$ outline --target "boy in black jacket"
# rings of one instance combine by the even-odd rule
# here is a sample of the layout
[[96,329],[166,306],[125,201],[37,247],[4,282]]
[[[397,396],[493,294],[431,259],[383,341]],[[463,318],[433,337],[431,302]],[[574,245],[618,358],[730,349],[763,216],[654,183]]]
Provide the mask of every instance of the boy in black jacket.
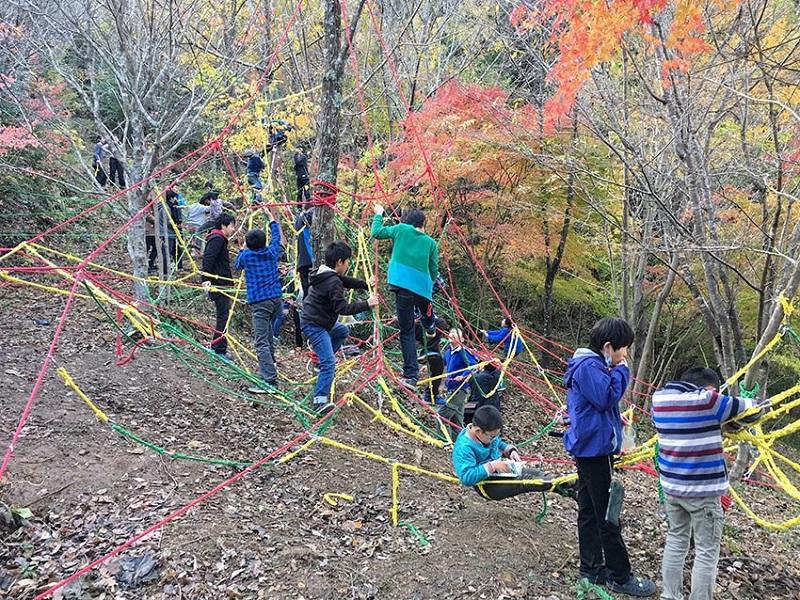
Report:
[[344,288],[355,289],[369,289],[366,281],[346,276],[352,252],[349,246],[343,242],[337,241],[328,245],[325,252],[325,261],[310,278],[310,289],[303,303],[301,322],[301,329],[310,342],[319,360],[319,371],[313,399],[315,410],[322,415],[336,406],[329,399],[330,388],[334,378],[336,364],[335,353],[342,345],[349,335],[349,328],[345,325],[337,322],[339,315],[353,315],[365,311],[379,302],[376,296],[370,296],[367,301],[348,303],[344,295]]
[[223,213],[216,221],[213,229],[207,234],[205,247],[202,260],[202,271],[201,275],[203,288],[207,291],[210,299],[214,302],[216,311],[216,320],[211,349],[223,358],[228,360],[227,351],[227,341],[225,337],[225,330],[231,307],[231,301],[229,297],[218,291],[210,291],[210,286],[221,287],[230,287],[233,279],[228,249],[228,239],[235,233],[235,219],[231,214]]

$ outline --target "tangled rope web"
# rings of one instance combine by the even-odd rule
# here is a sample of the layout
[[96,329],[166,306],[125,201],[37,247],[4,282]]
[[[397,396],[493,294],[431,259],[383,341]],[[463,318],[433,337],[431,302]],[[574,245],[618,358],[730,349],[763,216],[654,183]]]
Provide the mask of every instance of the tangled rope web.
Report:
[[[260,378],[251,371],[256,357],[236,324],[244,308],[242,276],[230,281],[230,286],[219,290],[234,301],[227,332],[232,361],[222,360],[207,348],[214,329],[196,317],[197,305],[206,301],[199,280],[199,266],[177,224],[171,223],[179,250],[189,265],[187,273],[170,272],[164,279],[140,279],[125,271],[108,250],[122,241],[131,225],[164,200],[164,192],[193,173],[200,173],[210,159],[221,160],[243,202],[236,216],[250,227],[267,225],[266,206],[277,208],[288,241],[296,237],[292,209],[301,203],[290,201],[280,174],[280,146],[270,150],[266,202],[252,203],[221,144],[237,122],[245,117],[248,102],[215,139],[148,178],[153,182],[163,174],[183,170],[142,208],[82,257],[51,243],[68,225],[91,223],[96,214],[148,179],[110,196],[12,248],[1,249],[0,276],[7,287],[25,286],[66,300],[48,350],[0,466],[0,477],[5,472],[33,406],[74,302],[95,303],[116,336],[115,353],[117,366],[136,360],[138,352],[170,352],[182,364],[189,376],[201,379],[224,395],[292,413],[298,424],[297,434],[265,456],[245,461],[222,456],[209,457],[167,450],[158,440],[145,439],[109,417],[83,390],[70,374],[69,364],[58,369],[58,374],[100,420],[117,433],[160,454],[175,458],[229,466],[238,470],[236,474],[39,595],[45,597],[258,468],[275,461],[284,461],[321,444],[387,464],[392,484],[391,520],[401,526],[398,504],[400,473],[412,473],[458,484],[452,475],[408,464],[343,443],[324,435],[345,406],[365,412],[380,424],[411,440],[446,451],[452,441],[444,419],[420,396],[430,379],[420,381],[419,394],[398,385],[400,363],[397,334],[385,296],[374,312],[351,327],[358,353],[339,358],[333,388],[336,410],[319,419],[310,407],[314,375],[309,353],[308,376],[304,381],[281,374],[281,392],[272,393],[268,400],[239,391],[246,384],[258,385]],[[476,369],[493,361],[498,348],[486,346],[478,332],[487,319],[460,306],[450,266],[455,252],[464,252],[481,285],[492,294],[502,315],[511,316],[460,226],[453,220],[423,144],[410,119],[408,135],[417,141],[425,167],[417,181],[427,178],[441,226],[435,233],[440,249],[443,290],[433,298],[436,311],[464,329],[465,339],[479,359]],[[558,425],[565,391],[560,386],[560,369],[543,369],[535,355],[547,355],[551,364],[563,365],[573,350],[516,324],[509,334],[512,344],[519,340],[524,350],[518,358],[511,353],[501,361],[501,381],[533,404],[541,417],[542,427],[516,445],[523,450]],[[800,493],[785,470],[800,472],[800,465],[775,450],[775,441],[800,429],[800,421],[790,419],[790,413],[800,402],[800,384],[772,397],[766,414],[751,429],[727,434],[729,452],[742,442],[758,450],[748,474],[759,473],[760,485],[770,486],[800,502]],[[386,272],[386,259],[366,235],[372,202],[391,203],[406,190],[385,191],[373,156],[376,187],[371,195],[357,195],[318,181],[311,203],[332,209],[337,233],[354,248],[354,272],[368,281]],[[624,453],[618,466],[653,475],[654,437]],[[649,430],[649,417],[643,409],[648,392],[630,393],[625,418]],[[783,531],[800,523],[800,515],[777,524],[761,518],[743,501],[741,490],[731,489],[732,496],[758,525]],[[781,340],[800,341],[790,322],[792,303],[785,300],[785,325],[763,354],[772,350]],[[365,3],[375,34],[402,99],[396,72],[369,2]],[[135,282],[157,292],[143,303],[126,292]],[[249,101],[261,92],[278,54],[275,50]],[[290,16],[276,49],[281,48],[302,1]],[[360,111],[370,146],[372,141],[366,110]],[[570,472],[553,480],[553,486],[576,479]],[[356,74],[356,96],[363,105],[362,90]],[[728,382],[736,382],[759,355]],[[287,243],[290,263],[295,244]],[[337,198],[348,197],[347,211]],[[556,464],[570,461],[549,457]]]

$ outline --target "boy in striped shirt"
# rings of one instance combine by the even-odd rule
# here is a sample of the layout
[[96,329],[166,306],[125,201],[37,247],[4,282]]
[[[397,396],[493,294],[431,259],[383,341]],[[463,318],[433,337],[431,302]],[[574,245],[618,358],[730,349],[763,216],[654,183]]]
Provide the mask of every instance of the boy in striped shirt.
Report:
[[658,435],[659,449],[657,457],[661,484],[665,494],[665,509],[669,525],[662,563],[663,600],[683,600],[682,586],[684,562],[689,548],[690,537],[694,537],[695,557],[692,573],[690,600],[709,600],[713,597],[721,542],[723,515],[720,498],[728,488],[727,470],[722,448],[722,424],[741,417],[739,423],[753,422],[761,416],[761,412],[741,416],[756,405],[754,400],[729,396],[717,392],[721,381],[714,370],[696,366],[684,372],[679,381],[670,382],[653,394],[652,417]]

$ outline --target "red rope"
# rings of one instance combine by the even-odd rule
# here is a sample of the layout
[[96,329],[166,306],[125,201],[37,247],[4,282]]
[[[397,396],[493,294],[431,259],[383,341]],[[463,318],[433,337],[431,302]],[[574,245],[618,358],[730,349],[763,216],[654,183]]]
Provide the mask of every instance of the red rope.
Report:
[[65,305],[53,335],[47,352],[32,389],[20,415],[18,422],[0,465],[0,479],[2,479],[12,455],[22,430],[32,410],[34,402],[37,397],[47,370],[56,348],[57,344],[66,322],[66,318],[73,301],[82,276],[78,274],[67,297]]

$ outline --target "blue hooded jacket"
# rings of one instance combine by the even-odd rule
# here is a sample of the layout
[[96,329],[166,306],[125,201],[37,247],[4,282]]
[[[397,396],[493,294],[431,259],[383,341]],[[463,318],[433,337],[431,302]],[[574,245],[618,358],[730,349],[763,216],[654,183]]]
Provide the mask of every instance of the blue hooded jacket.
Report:
[[608,369],[602,356],[587,348],[579,348],[569,361],[564,376],[564,383],[567,388],[567,407],[570,425],[564,435],[564,447],[574,457],[583,458],[607,456],[619,453],[622,439],[619,403],[627,387],[629,379],[629,371],[626,365],[620,364]]
[[513,353],[514,356],[521,354],[524,350],[522,339],[518,336],[513,336],[511,333],[511,327],[502,327],[498,329],[486,331],[488,343],[497,344],[504,340],[503,348],[507,357],[509,353],[512,353],[512,341],[514,342]]

